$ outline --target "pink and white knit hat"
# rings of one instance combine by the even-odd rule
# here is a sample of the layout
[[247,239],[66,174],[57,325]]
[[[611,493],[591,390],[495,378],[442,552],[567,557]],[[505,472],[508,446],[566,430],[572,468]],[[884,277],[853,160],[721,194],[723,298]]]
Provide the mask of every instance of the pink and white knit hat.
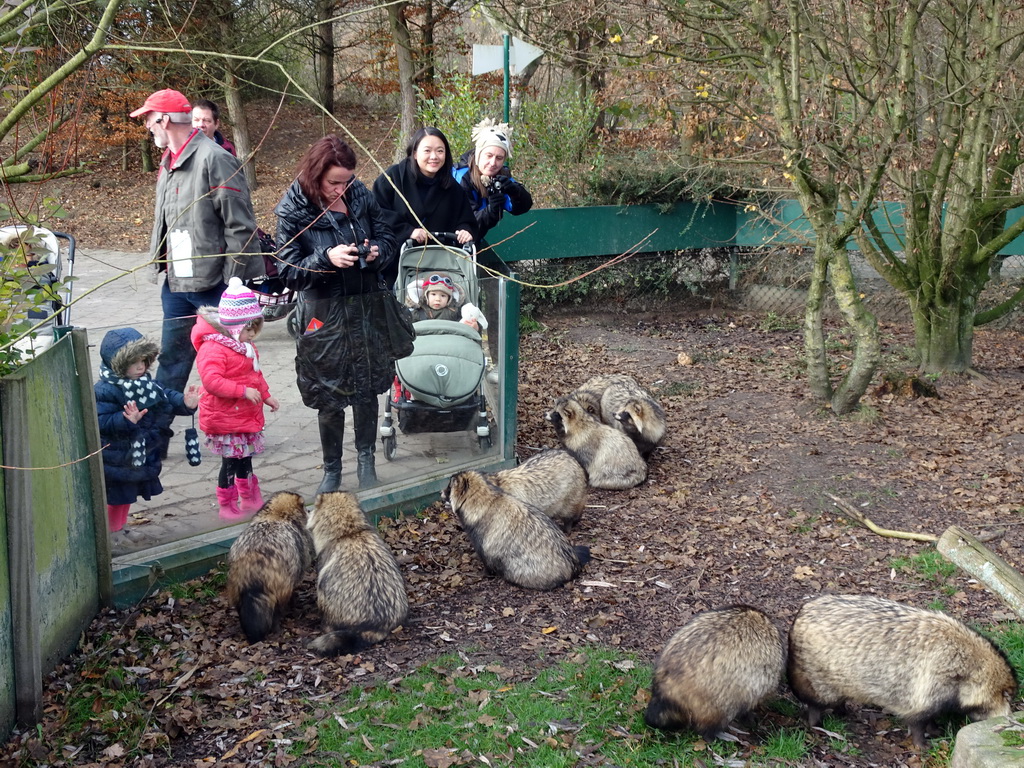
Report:
[[236,276],[230,278],[228,286],[222,295],[218,308],[219,321],[224,327],[235,335],[247,324],[254,320],[262,318],[262,311],[254,292],[243,284],[240,278]]

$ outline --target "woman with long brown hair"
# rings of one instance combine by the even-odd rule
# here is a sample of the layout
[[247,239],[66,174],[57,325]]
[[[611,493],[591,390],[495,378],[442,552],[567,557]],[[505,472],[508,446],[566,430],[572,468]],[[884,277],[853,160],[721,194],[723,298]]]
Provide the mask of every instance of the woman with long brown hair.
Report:
[[381,276],[398,254],[392,231],[371,191],[355,177],[356,155],[340,137],[329,135],[313,144],[299,163],[297,177],[275,209],[278,220],[276,238],[279,275],[287,287],[298,292],[296,308],[290,322],[297,339],[296,380],[305,405],[317,410],[325,473],[317,493],[336,491],[341,488],[341,458],[346,406],[352,409],[358,485],[363,488],[377,483],[374,460],[379,395],[387,390],[395,377],[394,359],[391,355],[383,303],[391,298]]

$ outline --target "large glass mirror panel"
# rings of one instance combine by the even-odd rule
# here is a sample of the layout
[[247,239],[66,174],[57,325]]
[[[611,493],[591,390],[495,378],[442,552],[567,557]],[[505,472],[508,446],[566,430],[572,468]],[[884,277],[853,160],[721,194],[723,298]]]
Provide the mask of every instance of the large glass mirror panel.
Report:
[[[396,387],[378,397],[378,417],[374,462],[380,484],[370,489],[358,489],[351,409],[347,409],[342,448],[342,489],[355,492],[372,508],[374,498],[472,466],[493,463],[504,445],[502,341],[490,336],[504,327],[503,310],[488,313],[493,319],[480,338],[455,329],[430,340],[428,354],[418,338],[416,353],[399,364],[400,377]],[[281,404],[276,413],[265,407],[264,451],[252,459],[264,499],[279,491],[296,491],[310,503],[323,476],[323,458],[317,412],[303,405],[296,383],[296,343],[285,312],[266,322],[255,343],[268,388]],[[124,531],[111,535],[115,559],[232,526],[219,517],[216,491],[221,458],[211,452],[199,430],[202,459],[198,466],[188,464],[184,432],[193,426],[193,417],[176,416],[160,478],[164,492],[132,503]],[[100,377],[100,346],[110,330],[129,326],[160,343],[164,332],[159,287],[144,278],[152,266],[132,275],[128,270],[137,265],[121,262],[130,255],[115,254],[79,255],[72,323],[88,330],[93,381]],[[441,383],[447,366],[448,374],[478,379],[459,409],[445,407]],[[504,307],[505,281],[488,278],[493,284],[480,292],[498,297],[499,306]],[[201,382],[194,365],[188,380],[190,386]],[[446,348],[454,354],[449,362],[443,358]]]

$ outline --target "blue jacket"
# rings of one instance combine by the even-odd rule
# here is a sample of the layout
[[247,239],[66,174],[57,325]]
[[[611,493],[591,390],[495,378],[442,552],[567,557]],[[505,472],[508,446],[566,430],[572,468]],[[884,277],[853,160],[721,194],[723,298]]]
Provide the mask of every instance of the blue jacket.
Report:
[[[143,397],[128,397],[123,384],[124,376],[131,363],[145,359],[151,366],[157,355],[159,347],[133,328],[122,328],[108,331],[101,344],[101,379],[94,385],[101,442],[108,505],[131,504],[141,497],[147,500],[163,491],[159,478],[162,467],[160,452],[162,444],[161,425],[169,423],[174,415],[188,415],[195,412],[185,405],[182,393],[166,390],[150,377],[149,372],[129,386],[138,388]],[[122,410],[131,398],[149,410],[135,425],[125,417]]]
[[477,240],[483,240],[487,232],[499,222],[506,211],[517,216],[527,212],[532,208],[532,197],[527,189],[512,177],[508,166],[504,166],[498,176],[501,182],[501,190],[504,194],[503,204],[499,207],[490,206],[487,197],[482,196],[472,182],[470,174],[470,163],[473,157],[472,150],[463,155],[453,170],[453,176],[463,189],[469,198],[477,224]]

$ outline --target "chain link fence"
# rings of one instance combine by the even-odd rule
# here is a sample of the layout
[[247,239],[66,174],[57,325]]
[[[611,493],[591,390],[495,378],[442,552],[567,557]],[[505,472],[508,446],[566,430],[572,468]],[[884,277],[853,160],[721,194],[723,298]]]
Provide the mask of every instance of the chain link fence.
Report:
[[[540,316],[550,313],[619,312],[649,312],[664,309],[724,309],[801,322],[812,265],[813,251],[795,246],[757,249],[713,248],[638,255],[627,258],[609,257],[519,261],[511,265],[522,284],[522,310],[525,315]],[[881,323],[912,325],[912,314],[906,297],[888,284],[855,253],[850,256],[857,287],[867,307]],[[978,301],[979,308],[991,307],[1013,295],[1024,275],[1024,263],[1009,260],[1003,265],[1001,281],[992,280]],[[1020,308],[991,323],[988,327],[1024,329]],[[827,296],[825,308],[826,320],[840,320],[838,309],[831,295]]]

